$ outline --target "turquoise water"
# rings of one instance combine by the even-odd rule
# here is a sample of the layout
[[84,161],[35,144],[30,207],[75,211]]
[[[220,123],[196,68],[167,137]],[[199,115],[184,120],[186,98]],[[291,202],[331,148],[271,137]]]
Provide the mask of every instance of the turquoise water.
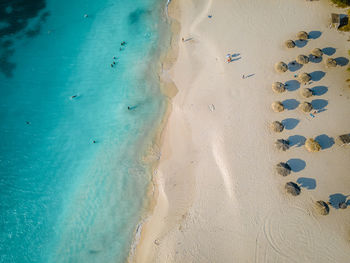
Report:
[[165,101],[159,90],[157,72],[160,43],[163,37],[160,33],[166,26],[163,17],[164,0],[136,0],[132,1],[110,0],[91,1],[87,0],[0,0],[0,137],[2,141],[0,147],[0,262],[124,262],[127,257],[136,226],[140,219],[150,178],[149,165],[142,162],[142,158],[150,144],[165,108]]

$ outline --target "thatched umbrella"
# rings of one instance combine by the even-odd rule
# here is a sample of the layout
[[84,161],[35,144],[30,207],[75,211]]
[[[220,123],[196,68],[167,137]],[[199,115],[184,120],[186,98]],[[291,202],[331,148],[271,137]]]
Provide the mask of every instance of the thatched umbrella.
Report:
[[285,151],[289,149],[289,142],[286,140],[282,139],[278,139],[275,143],[275,146],[278,150]]
[[307,64],[309,62],[309,58],[307,56],[303,55],[298,55],[296,59],[297,63],[302,64]]
[[345,134],[337,136],[336,140],[335,141],[337,145],[341,146],[345,146],[350,145],[350,134]]
[[329,213],[329,207],[327,203],[321,200],[317,201],[316,200],[315,206],[316,204],[316,208],[321,215],[328,215]]
[[278,101],[274,101],[276,102],[273,102],[271,106],[274,112],[280,112],[284,111],[284,107],[282,103],[283,102]]
[[290,174],[291,172],[291,167],[286,163],[281,162],[276,165],[275,169],[277,173],[278,174],[285,177],[286,176]]
[[305,142],[305,146],[308,151],[311,152],[317,152],[321,150],[321,147],[319,143],[312,138],[308,138]]
[[297,78],[297,79],[300,83],[304,84],[310,81],[311,80],[311,76],[307,73],[304,72],[304,73],[299,74]]
[[285,184],[285,188],[287,192],[288,193],[294,196],[296,196],[300,194],[301,190],[300,188],[296,183],[292,182],[288,182]]
[[295,46],[295,42],[292,40],[289,40],[285,41],[285,46],[288,48],[294,48]]
[[297,33],[297,39],[302,40],[307,40],[308,38],[308,36],[307,32],[303,31],[301,31]]
[[346,209],[347,207],[347,206],[346,202],[343,202],[339,203],[339,208],[342,209]]
[[325,62],[326,66],[329,67],[336,67],[337,65],[337,63],[335,59],[331,58],[327,58]]
[[301,89],[300,90],[300,94],[302,97],[307,98],[311,97],[313,94],[312,90],[308,88],[303,88]]
[[273,121],[275,122],[272,122],[270,126],[271,126],[271,129],[275,132],[282,132],[284,130],[284,126],[281,122],[277,121]]
[[311,103],[307,102],[302,102],[298,107],[299,109],[305,113],[306,113],[310,112],[313,108]]
[[276,63],[275,66],[275,70],[280,73],[286,72],[288,69],[288,68],[287,64],[281,61],[281,62]]
[[317,58],[320,57],[322,57],[323,53],[323,51],[322,50],[318,48],[314,48],[311,52],[312,55]]
[[286,89],[284,84],[280,82],[274,82],[272,85],[272,90],[276,93],[283,93]]

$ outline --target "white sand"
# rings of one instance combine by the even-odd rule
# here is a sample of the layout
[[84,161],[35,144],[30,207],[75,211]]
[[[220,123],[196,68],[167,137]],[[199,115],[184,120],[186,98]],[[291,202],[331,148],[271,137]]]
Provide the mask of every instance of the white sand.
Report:
[[[350,132],[350,94],[345,81],[347,77],[346,66],[328,70],[322,63],[310,63],[295,73],[276,74],[273,68],[274,63],[280,60],[290,62],[299,54],[308,55],[313,48],[334,47],[337,51],[332,57],[347,57],[347,35],[328,28],[330,13],[343,11],[330,6],[327,0],[309,2],[304,0],[173,0],[170,7],[173,15],[181,24],[178,59],[169,72],[179,91],[173,99],[173,108],[163,136],[162,155],[155,177],[158,193],[153,214],[144,226],[141,241],[134,258],[138,262],[350,262],[350,207],[344,210],[332,208],[329,215],[321,216],[314,210],[314,201],[319,200],[329,201],[329,196],[335,194],[350,195],[350,150],[334,145],[317,153],[308,153],[304,147],[293,146],[288,152],[279,153],[273,146],[275,139],[298,135],[306,138],[324,135],[331,137]],[[295,109],[279,113],[272,112],[270,106],[273,101],[291,99],[303,101],[297,90],[277,95],[271,91],[271,82],[293,80],[293,75],[303,71],[307,72],[322,71],[327,73],[323,78],[305,87],[326,86],[329,92],[308,100],[319,99],[327,101],[326,111],[320,113],[313,119]],[[319,38],[309,40],[305,47],[288,50],[283,47],[283,41],[293,38],[299,30],[323,32]],[[294,158],[305,161],[305,168],[286,177],[280,177],[274,173],[274,164]],[[284,184],[289,181],[306,180],[301,178],[309,178],[311,183],[316,182],[316,189],[302,188],[301,196],[293,197],[285,193]],[[275,120],[282,120],[288,118],[301,120],[296,127],[276,135],[269,131],[268,124]],[[239,53],[240,59],[229,64],[225,63],[226,53]],[[181,37],[194,39],[182,43]],[[242,74],[253,76],[242,80]],[[303,137],[292,137],[293,140]]]

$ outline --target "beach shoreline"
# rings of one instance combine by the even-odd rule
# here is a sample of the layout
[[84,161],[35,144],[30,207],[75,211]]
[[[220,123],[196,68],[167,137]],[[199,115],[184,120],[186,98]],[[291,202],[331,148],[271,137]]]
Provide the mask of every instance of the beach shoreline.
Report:
[[[310,137],[331,138],[349,131],[350,125],[346,118],[350,111],[347,101],[350,97],[345,81],[347,77],[346,66],[329,69],[322,63],[310,63],[297,70],[278,75],[272,67],[280,60],[290,62],[299,54],[308,54],[312,48],[321,47],[327,52],[334,49],[333,54],[327,53],[325,57],[347,58],[346,34],[329,29],[329,13],[342,11],[325,0],[314,2],[297,1],[292,3],[268,0],[263,3],[252,1],[195,1],[173,0],[169,6],[169,14],[176,25],[172,47],[176,49],[169,56],[170,65],[164,62],[165,75],[172,88],[169,111],[160,134],[160,161],[154,166],[152,184],[154,191],[150,192],[153,199],[148,215],[143,223],[140,239],[131,262],[242,262],[269,262],[281,260],[293,262],[293,255],[297,254],[303,262],[340,262],[350,256],[348,244],[350,224],[346,212],[332,206],[330,215],[326,217],[320,216],[314,208],[315,200],[333,201],[336,194],[346,196],[350,181],[345,176],[350,164],[346,164],[345,149],[330,145],[319,153],[309,154],[303,146],[303,140]],[[310,88],[327,90],[311,99],[315,106],[322,103],[324,110],[313,119],[298,111],[296,106],[304,100],[300,95],[292,75],[306,71],[315,76]],[[313,35],[303,46],[288,51],[283,45],[284,40],[295,38],[296,33],[303,29]],[[280,161],[299,164],[287,178],[276,177],[273,167]],[[288,127],[280,134],[274,134],[269,129],[269,124],[274,120],[297,120],[295,127]],[[297,181],[302,187],[302,194],[296,198],[285,194],[284,186],[287,181]],[[284,94],[274,94],[270,88],[274,80],[292,83]],[[290,151],[279,153],[274,147],[274,140],[285,138],[292,142]],[[282,113],[271,112],[271,102],[281,100],[289,108]],[[229,52],[234,61],[226,64],[226,57]]]
[[[136,253],[142,246],[145,233],[145,230],[149,217],[153,214],[155,206],[159,201],[159,192],[158,185],[156,181],[157,171],[161,155],[161,151],[163,140],[163,133],[172,110],[172,105],[171,101],[178,91],[175,85],[167,74],[168,71],[176,61],[178,49],[177,46],[179,34],[179,23],[173,19],[171,15],[171,10],[169,16],[169,5],[175,1],[168,1],[165,9],[164,10],[166,14],[163,19],[165,19],[170,29],[171,33],[167,50],[160,52],[159,57],[158,75],[160,88],[160,91],[165,98],[166,102],[165,110],[162,116],[161,121],[155,131],[151,145],[143,158],[145,163],[151,163],[150,170],[151,176],[151,180],[145,197],[147,201],[143,209],[144,211],[141,217],[141,220],[136,227],[133,241],[130,250],[127,262],[138,262],[138,257],[139,253]],[[164,36],[161,42],[168,37]]]

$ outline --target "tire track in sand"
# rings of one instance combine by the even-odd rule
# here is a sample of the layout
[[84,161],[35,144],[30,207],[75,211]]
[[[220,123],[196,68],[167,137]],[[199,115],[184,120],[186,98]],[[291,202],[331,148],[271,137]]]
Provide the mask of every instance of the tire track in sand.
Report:
[[[273,210],[268,213],[260,230],[256,239],[255,262],[311,262],[312,256],[317,248],[315,247],[316,233],[322,231],[318,222],[314,217],[308,216],[308,212],[303,209],[298,207],[289,207],[279,211]],[[302,256],[297,252],[303,251]]]

